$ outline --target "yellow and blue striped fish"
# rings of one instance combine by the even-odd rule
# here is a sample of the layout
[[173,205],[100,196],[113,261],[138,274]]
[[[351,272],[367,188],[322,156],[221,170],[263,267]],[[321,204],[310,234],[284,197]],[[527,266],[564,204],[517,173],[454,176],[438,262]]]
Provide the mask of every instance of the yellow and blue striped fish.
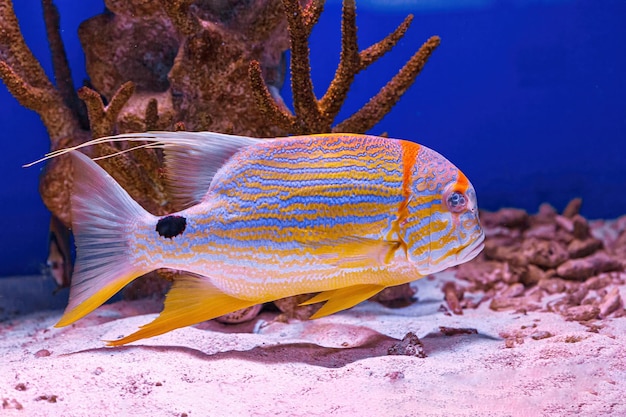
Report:
[[[475,191],[465,175],[440,154],[412,142],[365,135],[333,134],[266,139],[258,139],[205,132],[155,132],[102,138],[48,156],[70,152],[74,165],[74,186],[71,203],[77,254],[68,307],[57,326],[67,326],[91,312],[134,279],[157,268],[169,268],[187,272],[174,281],[160,316],[134,333],[108,344],[120,345],[207,320],[260,303],[305,293],[320,293],[306,303],[326,302],[313,318],[324,316],[353,306],[389,286],[403,284],[472,259],[482,250],[484,235],[479,222]],[[145,211],[95,162],[74,149],[108,141],[140,141],[165,150],[168,185],[173,196],[187,209],[160,218]]]

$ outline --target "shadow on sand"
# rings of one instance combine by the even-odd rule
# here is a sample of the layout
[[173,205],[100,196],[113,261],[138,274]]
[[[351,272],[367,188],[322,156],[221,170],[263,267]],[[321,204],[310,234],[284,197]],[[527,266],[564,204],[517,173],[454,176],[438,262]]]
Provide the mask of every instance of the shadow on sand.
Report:
[[[139,350],[145,350],[157,353],[177,352],[186,354],[205,361],[219,361],[225,359],[235,359],[270,364],[296,362],[327,368],[340,368],[363,359],[377,357],[388,356],[390,351],[402,345],[403,341],[372,331],[371,335],[364,340],[357,346],[346,348],[326,347],[313,343],[300,342],[294,343],[280,343],[264,345],[260,345],[248,350],[231,350],[213,353],[206,353],[198,349],[188,347],[167,345],[161,346],[129,345],[131,346],[93,348],[76,352],[67,355],[88,353],[95,354],[109,354],[113,351],[121,352]],[[462,334],[449,336],[436,332],[431,332],[422,338],[423,352],[428,356],[441,352],[451,350],[460,345],[492,340],[497,341],[501,339],[485,335],[477,334]]]

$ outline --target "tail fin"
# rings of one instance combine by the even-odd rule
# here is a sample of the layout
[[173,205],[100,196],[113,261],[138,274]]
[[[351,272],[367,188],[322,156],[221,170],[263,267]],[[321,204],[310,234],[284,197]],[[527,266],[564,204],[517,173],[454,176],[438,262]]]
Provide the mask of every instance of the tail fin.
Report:
[[82,153],[75,151],[71,153],[74,171],[74,183],[71,201],[72,219],[72,227],[77,248],[77,254],[68,307],[56,327],[66,326],[87,315],[105,302],[126,285],[136,278],[154,269],[151,265],[133,265],[129,243],[129,232],[134,224],[148,220],[147,217],[153,217],[134,201],[108,173]]

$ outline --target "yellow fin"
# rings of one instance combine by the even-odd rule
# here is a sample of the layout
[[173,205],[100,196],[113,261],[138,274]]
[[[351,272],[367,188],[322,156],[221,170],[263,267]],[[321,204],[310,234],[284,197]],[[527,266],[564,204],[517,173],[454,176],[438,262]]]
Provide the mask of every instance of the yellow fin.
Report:
[[370,284],[362,284],[326,291],[325,291],[299,305],[309,305],[319,302],[326,301],[322,308],[310,317],[312,319],[323,317],[354,306],[363,301],[375,295],[386,287],[383,286]]
[[215,318],[231,312],[258,304],[263,301],[243,300],[227,295],[213,285],[209,278],[196,275],[183,275],[177,277],[170,291],[168,292],[163,310],[155,320],[141,327],[138,331],[118,340],[107,341],[108,346],[119,346],[142,339],[162,334],[172,330]]
[[71,200],[72,228],[77,246],[75,267],[71,282],[69,303],[64,314],[55,327],[61,327],[69,325],[93,311],[133,280],[155,268],[149,264],[136,265],[128,254],[130,250],[129,229],[133,225],[152,218],[108,173],[80,151],[71,153],[74,174]]

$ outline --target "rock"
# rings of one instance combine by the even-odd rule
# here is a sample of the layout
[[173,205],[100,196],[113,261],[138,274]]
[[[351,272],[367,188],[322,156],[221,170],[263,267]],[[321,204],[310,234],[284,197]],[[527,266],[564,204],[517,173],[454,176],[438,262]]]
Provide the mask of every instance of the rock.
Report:
[[580,305],[585,298],[589,292],[588,288],[584,286],[579,284],[578,286],[574,288],[572,292],[568,295],[567,299],[567,303],[571,305]]
[[599,274],[601,275],[594,276],[586,280],[585,284],[589,290],[599,290],[604,288],[609,285],[612,281],[611,275],[606,274]]
[[495,286],[495,284],[505,281],[510,283],[517,282],[513,279],[508,263],[492,261],[484,261],[482,262],[471,262],[463,264],[457,267],[456,274],[457,277],[472,282],[477,290],[487,291]]
[[579,214],[581,206],[582,206],[582,199],[580,198],[573,198],[568,204],[563,211],[562,215],[565,217],[569,218],[573,218],[575,215]]
[[577,321],[587,321],[592,320],[598,317],[600,310],[598,307],[591,305],[583,305],[581,306],[576,306],[570,307],[565,311],[564,315],[568,320]]
[[547,331],[537,331],[531,335],[531,338],[535,340],[539,340],[551,337],[553,337],[552,333],[551,333]]
[[556,233],[556,224],[552,223],[548,223],[544,224],[539,224],[529,229],[524,232],[524,238],[536,238],[540,239],[549,240],[554,238]]
[[439,332],[445,336],[450,336],[470,334],[478,334],[478,333],[477,329],[473,328],[459,328],[443,326],[439,326]]
[[258,304],[253,306],[235,311],[216,318],[214,319],[221,323],[228,324],[232,324],[243,323],[252,320],[257,317],[261,310],[263,306],[262,304]]
[[568,260],[557,268],[557,274],[565,279],[578,280],[585,280],[601,272],[617,271],[622,269],[622,263],[603,252],[598,252],[598,253],[584,258]]
[[567,260],[569,257],[568,253],[561,243],[551,240],[528,239],[523,242],[521,250],[523,255],[527,258],[529,262],[538,266],[546,268],[553,268],[558,266]]
[[582,240],[576,239],[572,240],[567,247],[570,258],[579,258],[584,257],[590,255],[598,250],[602,248],[603,245],[601,240],[592,237]]
[[539,281],[538,286],[549,294],[556,294],[565,292],[568,284],[566,281],[558,278],[551,278],[547,279],[543,279]]
[[525,289],[523,284],[518,282],[509,286],[507,289],[500,294],[503,297],[508,298],[512,298],[521,296],[524,292]]
[[412,332],[408,332],[402,340],[392,346],[388,350],[388,355],[399,355],[412,356],[420,358],[426,358],[427,356],[424,350],[424,346],[420,339]]
[[312,298],[312,294],[302,294],[273,301],[274,305],[289,319],[293,318],[301,320],[306,320],[318,310],[320,309],[324,302],[301,306],[300,304]]
[[575,215],[572,220],[573,220],[574,228],[573,233],[575,238],[583,240],[588,238],[591,236],[589,227],[588,223],[586,219],[580,215]]
[[535,310],[541,307],[537,304],[541,301],[541,296],[540,292],[533,292],[525,296],[512,298],[500,296],[493,298],[490,304],[489,309],[496,311],[507,310],[511,309],[523,311]]
[[378,303],[390,308],[399,308],[406,307],[412,304],[417,300],[414,297],[417,291],[417,289],[408,284],[404,284],[386,288],[374,296],[370,300]]
[[474,283],[466,290],[485,292],[479,302],[490,301],[491,310],[511,310],[522,311],[535,308],[543,295],[553,295],[545,309],[564,315],[571,320],[584,321],[608,316],[615,317],[626,315],[620,294],[606,289],[610,285],[624,285],[626,272],[626,215],[616,221],[588,222],[580,213],[581,199],[572,199],[561,215],[549,204],[541,205],[537,214],[529,216],[519,210],[503,209],[494,213],[481,213],[485,228],[486,238],[484,251],[473,263],[459,266],[457,275]]
[[490,243],[485,245],[484,253],[487,258],[495,260],[507,262],[513,265],[519,265],[521,266],[526,265],[528,261],[519,250],[519,245],[516,244],[507,246],[500,245],[498,244]]
[[551,205],[547,203],[544,203],[540,205],[538,212],[535,216],[532,216],[530,220],[531,224],[542,223],[549,223],[553,222],[556,215],[558,214],[555,208]]
[[481,221],[486,227],[503,226],[509,228],[522,228],[528,226],[528,214],[525,210],[510,208],[505,208],[493,213],[485,212],[481,214]]
[[609,293],[604,296],[599,305],[599,318],[605,318],[609,315],[615,311],[621,306],[623,306],[623,302],[620,295],[619,289],[615,286]]
[[574,224],[572,220],[566,217],[561,215],[557,215],[555,218],[555,222],[564,230],[570,233],[573,233],[574,229]]
[[526,268],[522,273],[520,277],[520,282],[522,282],[526,287],[530,287],[537,284],[540,281],[546,277],[545,272],[540,268],[532,264],[528,264]]
[[448,307],[454,314],[459,315],[463,315],[462,307],[460,302],[463,298],[464,294],[464,289],[460,288],[453,282],[446,282],[443,287],[442,290],[444,294],[444,298]]

